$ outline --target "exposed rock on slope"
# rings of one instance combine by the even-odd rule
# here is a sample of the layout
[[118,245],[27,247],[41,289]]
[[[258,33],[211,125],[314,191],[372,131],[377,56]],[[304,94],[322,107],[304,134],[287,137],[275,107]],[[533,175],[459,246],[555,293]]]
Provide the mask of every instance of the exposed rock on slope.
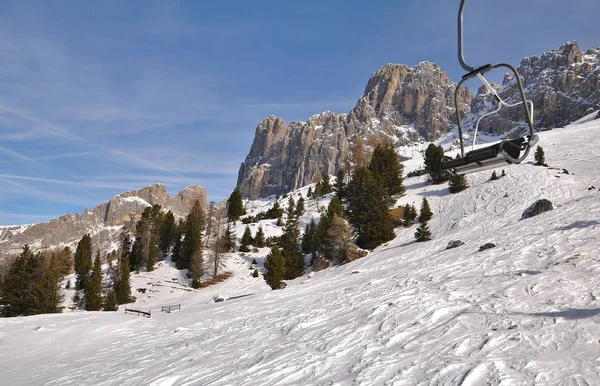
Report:
[[[534,56],[523,59],[517,69],[523,80],[527,95],[534,105],[534,118],[536,128],[541,130],[564,126],[595,110],[600,109],[600,49],[590,49],[582,53],[577,42],[570,41],[559,48],[548,51],[540,57]],[[503,133],[516,127],[523,121],[521,108],[514,108],[509,110],[503,110],[500,114],[483,119],[480,125],[480,130],[493,134]],[[478,116],[492,109],[491,96],[485,88],[480,88],[471,105],[471,112],[473,116]],[[514,76],[507,74],[504,78],[502,86],[495,85],[503,99],[513,102],[520,100]]]
[[[449,80],[447,74],[434,63],[423,62],[412,68],[402,64],[387,64],[374,74],[368,82],[363,96],[349,114],[339,114],[328,112],[313,116],[306,122],[293,122],[288,125],[280,118],[273,116],[265,118],[258,126],[250,152],[241,166],[238,175],[238,186],[243,195],[252,199],[285,192],[311,183],[317,173],[336,174],[339,169],[348,165],[351,158],[351,146],[360,138],[367,140],[374,139],[393,138],[397,145],[409,144],[420,136],[431,141],[451,129],[454,112],[453,95],[456,85]],[[471,91],[464,89],[461,93],[460,106],[467,112],[472,96]]]
[[166,210],[171,210],[177,218],[187,215],[196,199],[206,208],[206,193],[204,188],[200,186],[190,186],[173,196],[169,196],[164,185],[156,184],[136,191],[129,191],[118,195],[92,209],[87,209],[80,215],[66,214],[48,222],[32,225],[8,227],[0,227],[0,263],[2,258],[19,253],[23,245],[28,244],[35,250],[50,248],[60,246],[75,246],[84,234],[91,233],[95,249],[99,247],[105,252],[115,247],[121,226],[133,219],[137,218],[147,206],[159,204]]

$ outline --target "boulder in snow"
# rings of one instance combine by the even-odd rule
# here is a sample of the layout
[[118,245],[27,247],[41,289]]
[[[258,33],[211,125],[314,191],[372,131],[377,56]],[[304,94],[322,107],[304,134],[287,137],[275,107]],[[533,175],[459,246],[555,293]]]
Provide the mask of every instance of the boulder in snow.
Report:
[[554,209],[552,204],[549,200],[545,199],[540,199],[533,204],[524,211],[522,215],[521,220],[532,217],[536,216],[544,212]]
[[446,249],[449,249],[456,248],[465,244],[465,243],[460,240],[452,240],[448,242]]
[[496,247],[497,246],[493,243],[487,243],[481,246],[480,245],[479,251],[482,251]]

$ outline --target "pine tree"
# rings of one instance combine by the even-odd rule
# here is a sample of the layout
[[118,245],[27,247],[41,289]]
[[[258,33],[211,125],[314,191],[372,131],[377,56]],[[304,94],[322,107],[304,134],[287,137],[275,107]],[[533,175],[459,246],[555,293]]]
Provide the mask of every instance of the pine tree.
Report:
[[231,222],[227,222],[223,237],[223,245],[225,250],[228,251],[234,251],[236,247],[236,236],[235,229],[233,229]]
[[422,205],[421,206],[420,215],[418,221],[421,223],[427,222],[432,218],[433,214],[431,210],[430,206],[426,197],[423,197]]
[[442,146],[437,146],[431,143],[426,150],[424,158],[425,170],[430,176],[431,181],[435,184],[439,184],[448,180],[448,173],[442,169],[442,163],[444,159],[444,152]]
[[97,311],[101,309],[103,304],[102,297],[102,274],[101,267],[100,250],[98,249],[94,260],[92,272],[91,276],[89,280],[85,289],[85,309],[88,311]]
[[273,290],[281,288],[286,269],[285,259],[280,250],[278,246],[274,245],[272,248],[270,253],[266,256],[264,264],[265,272],[263,276],[266,282]]
[[237,187],[236,187],[232,193],[227,201],[227,216],[230,221],[234,222],[238,220],[245,212],[241,193]]
[[62,302],[63,298],[61,292],[60,283],[62,276],[60,272],[61,264],[59,261],[59,256],[55,253],[51,253],[49,262],[43,268],[42,276],[40,282],[34,285],[34,296],[39,307],[32,313],[56,313],[61,311],[60,303]]
[[404,214],[403,218],[404,226],[406,227],[410,227],[413,223],[417,216],[417,212],[415,207],[414,206],[407,203],[404,208]]
[[342,169],[340,169],[337,174],[335,183],[334,187],[334,191],[336,195],[340,201],[343,201],[345,196],[345,171]]
[[135,241],[133,245],[130,262],[132,270],[139,271],[141,267],[145,267],[149,271],[154,270],[154,265],[157,261],[160,253],[159,240],[159,231],[161,219],[160,205],[155,205],[152,207],[147,207],[143,212],[141,217],[136,226],[135,235]]
[[422,242],[431,240],[431,233],[428,227],[428,225],[427,221],[425,221],[420,224],[415,233],[415,238],[417,242]]
[[492,172],[491,179],[492,180],[498,180],[499,178],[495,170]]
[[340,200],[337,196],[334,196],[329,203],[326,213],[329,218],[332,219],[334,215],[341,216],[343,216],[343,208],[342,204]]
[[287,281],[301,276],[304,272],[304,259],[300,252],[300,231],[298,225],[299,220],[296,215],[295,204],[292,196],[290,196],[288,200],[288,206],[286,211],[287,219],[283,231],[280,244],[281,248],[281,252],[285,259],[285,272],[284,277]]
[[241,244],[239,250],[241,252],[249,252],[250,250],[249,246],[252,244],[252,237],[250,227],[247,225],[245,228],[245,230],[241,240]]
[[321,181],[320,181],[315,184],[315,188],[313,193],[313,197],[316,198],[318,198],[322,196],[323,194],[323,190]]
[[386,189],[389,196],[403,195],[405,191],[402,175],[403,171],[403,166],[399,161],[398,156],[391,143],[384,143],[376,146],[373,152],[369,166],[369,169],[372,173],[374,177],[381,179]]
[[181,223],[177,226],[175,233],[175,237],[171,256],[171,260],[176,263],[176,267],[177,266],[181,256],[181,250],[183,242],[183,231],[184,225],[185,224]]
[[160,239],[159,244],[161,255],[164,256],[168,255],[175,241],[176,231],[176,226],[175,219],[173,213],[169,210],[163,219],[160,225]]
[[186,218],[184,230],[184,236],[181,249],[180,256],[177,262],[177,269],[189,269],[193,257],[196,259],[195,264],[196,269],[203,264],[199,261],[197,261],[202,259],[203,241],[202,243],[205,224],[205,214],[199,201],[196,201],[191,210]]
[[297,202],[295,208],[295,216],[297,217],[301,217],[305,212],[305,201],[303,197],[300,197]]
[[506,173],[504,169],[502,169],[501,176],[501,177],[505,177],[506,175]]
[[325,173],[323,178],[322,185],[322,195],[330,193],[333,191],[333,188],[331,184],[329,174],[327,173]]
[[59,271],[61,276],[65,276],[69,274],[73,265],[73,257],[71,249],[67,246],[57,252],[57,256],[59,267],[60,265]]
[[256,233],[254,241],[254,246],[258,248],[263,248],[265,245],[265,235],[262,226],[259,226],[259,227]]
[[542,147],[538,145],[535,152],[534,157],[535,161],[536,161],[535,165],[540,166],[546,166],[545,155],[544,151]]
[[74,258],[74,268],[76,275],[76,289],[79,290],[84,289],[86,286],[92,266],[92,249],[91,238],[89,234],[85,234],[79,242],[77,246]]
[[255,278],[258,278],[259,276],[259,274],[258,269],[254,269],[252,276]]
[[104,311],[116,311],[118,310],[118,306],[116,294],[114,290],[110,290],[112,291],[109,291],[106,297],[104,307]]
[[469,186],[465,175],[459,175],[451,174],[449,178],[449,191],[454,194],[462,191],[467,189]]
[[116,299],[118,304],[124,304],[128,303],[132,301],[131,292],[130,273],[129,256],[123,256],[119,262],[118,269],[119,277],[117,282],[115,286],[115,291]]
[[301,249],[302,253],[307,254],[314,254],[316,251],[316,239],[317,225],[312,217],[311,220],[306,226],[302,237],[301,244]]
[[392,201],[384,185],[380,178],[375,178],[367,168],[359,168],[354,171],[352,178],[347,187],[347,203],[346,214],[357,235],[356,244],[362,248],[371,249],[376,247],[381,244],[394,238],[394,225],[393,220],[389,211]]
[[131,296],[130,271],[131,241],[129,234],[130,233],[124,232],[121,243],[119,260],[117,267],[117,278],[115,282],[114,290],[116,298],[117,304],[125,304],[132,301]]
[[309,198],[313,196],[312,186],[309,186],[307,193],[307,197],[309,197]]
[[9,317],[24,315],[28,315],[28,307],[30,287],[30,275],[32,271],[34,255],[27,244],[25,245],[21,253],[13,262],[3,280],[2,287],[0,294],[0,311],[2,316]]

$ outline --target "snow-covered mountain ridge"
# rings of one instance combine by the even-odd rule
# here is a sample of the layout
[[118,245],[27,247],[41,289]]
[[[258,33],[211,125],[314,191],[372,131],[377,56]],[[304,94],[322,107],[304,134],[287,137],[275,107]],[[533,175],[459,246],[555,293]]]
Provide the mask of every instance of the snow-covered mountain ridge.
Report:
[[[430,185],[421,177],[406,179],[407,193],[398,203],[417,202],[427,196],[434,212],[430,225],[434,240],[416,244],[413,229],[397,229],[397,237],[358,261],[291,280],[285,290],[271,291],[261,278],[252,278],[248,267],[254,257],[261,268],[266,250],[232,257],[228,264],[235,276],[215,286],[192,292],[148,284],[176,278],[165,264],[153,274],[133,278],[134,287],[146,286],[153,289],[131,306],[153,311],[151,319],[121,312],[87,312],[0,319],[0,373],[7,384],[116,385],[474,385],[486,384],[517,385],[600,384],[600,330],[599,275],[600,179],[600,122],[596,120],[540,134],[540,145],[544,148],[549,168],[534,166],[531,160],[505,168],[507,176],[490,182],[490,171],[469,176],[470,189],[451,196],[446,185]],[[552,200],[554,210],[520,221],[522,211],[539,198]],[[161,314],[159,305],[181,304],[181,311]],[[448,241],[461,239],[466,245],[446,251]],[[493,241],[497,246],[479,253],[479,245]],[[211,299],[217,293],[230,299],[216,304]],[[251,201],[257,209],[269,201]],[[273,227],[262,224],[268,235]]]

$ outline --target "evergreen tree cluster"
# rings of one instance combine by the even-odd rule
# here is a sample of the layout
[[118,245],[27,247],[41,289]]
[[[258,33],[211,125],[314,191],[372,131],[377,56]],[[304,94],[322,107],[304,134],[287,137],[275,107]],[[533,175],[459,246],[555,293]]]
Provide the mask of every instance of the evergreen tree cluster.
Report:
[[264,248],[266,241],[264,232],[262,226],[259,227],[254,237],[252,235],[250,227],[246,226],[244,233],[242,237],[240,246],[239,251],[242,252],[250,252],[250,246],[253,246],[257,248]]
[[157,204],[153,206],[145,208],[135,228],[135,240],[133,244],[130,262],[131,270],[140,271],[142,267],[148,271],[152,271],[156,263],[170,250],[171,246],[174,242],[175,232],[175,221],[172,213],[163,214],[160,205]]
[[309,197],[318,198],[333,192],[333,187],[331,183],[329,174],[327,173],[324,174],[324,177],[321,178],[320,172],[317,176],[314,191],[310,190]]
[[34,253],[26,244],[21,253],[11,265],[0,286],[0,315],[8,317],[60,312],[63,297],[60,293],[60,283],[65,274],[69,273],[71,266],[71,252],[68,247],[57,252],[44,253],[40,252]]
[[345,214],[353,228],[356,235],[356,244],[362,248],[371,249],[394,238],[394,223],[389,210],[394,201],[394,197],[402,196],[405,190],[402,177],[403,167],[399,161],[398,157],[391,144],[386,143],[375,146],[370,162],[367,167],[355,169],[348,184],[344,188],[345,196],[343,201]]
[[260,212],[254,216],[247,216],[242,219],[242,223],[246,224],[255,223],[265,219],[278,219],[283,216],[284,212],[279,203],[279,198],[277,198],[271,208],[265,212]]

